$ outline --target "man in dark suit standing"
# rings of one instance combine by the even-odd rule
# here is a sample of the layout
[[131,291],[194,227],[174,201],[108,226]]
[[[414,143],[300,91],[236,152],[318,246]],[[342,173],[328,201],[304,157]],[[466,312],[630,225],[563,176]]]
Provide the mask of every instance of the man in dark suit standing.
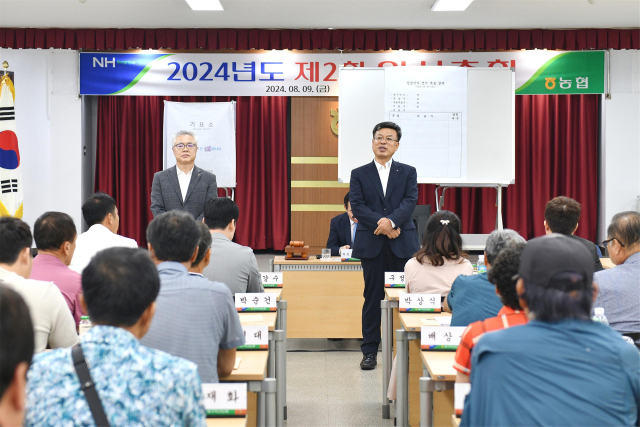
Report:
[[418,196],[416,168],[391,160],[398,148],[401,135],[401,128],[393,122],[382,122],[374,127],[372,145],[374,161],[351,171],[350,183],[350,200],[353,213],[358,219],[356,238],[357,243],[353,252],[353,257],[361,259],[365,284],[362,318],[363,343],[361,347],[363,358],[360,365],[361,369],[368,370],[374,369],[377,363],[377,352],[381,337],[380,331],[381,317],[380,301],[384,298],[384,271],[403,271],[406,263],[419,248],[418,236],[412,218],[412,214],[416,205]]
[[217,185],[215,175],[199,168],[194,164],[197,153],[197,137],[192,131],[181,130],[172,137],[172,147],[176,160],[177,165],[155,174],[152,185],[151,200],[151,210],[154,217],[172,210],[185,210],[198,220],[202,220],[206,201],[217,197]]
[[344,205],[346,212],[331,219],[330,228],[330,233],[328,238],[326,247],[331,249],[332,256],[340,256],[340,249],[353,249],[354,239],[358,220],[353,215],[349,199],[349,192],[347,192],[344,198]]

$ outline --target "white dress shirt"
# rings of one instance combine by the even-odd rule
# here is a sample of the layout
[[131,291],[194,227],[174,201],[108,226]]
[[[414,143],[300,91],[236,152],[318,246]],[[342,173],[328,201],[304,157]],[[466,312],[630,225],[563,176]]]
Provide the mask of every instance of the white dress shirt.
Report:
[[[384,196],[386,197],[386,191],[392,164],[392,159],[391,159],[383,165],[374,160],[375,164],[377,168],[382,186]],[[396,227],[395,223],[391,220],[390,220],[393,228],[397,228]]]
[[374,160],[377,168],[382,186],[384,196],[386,197],[386,190],[392,163],[392,159],[391,159],[383,165]]
[[354,239],[354,232],[356,225],[356,224],[350,217],[350,226],[352,241],[351,249],[353,249]]
[[184,173],[180,168],[176,167],[179,184],[182,196],[182,201],[184,203],[193,171],[193,166],[188,173]]
[[135,240],[118,235],[112,232],[104,226],[100,224],[94,224],[88,230],[77,237],[76,244],[76,248],[71,263],[69,267],[73,270],[81,274],[84,269],[89,263],[92,257],[98,252],[105,249],[115,247],[123,247],[138,248],[138,244]]

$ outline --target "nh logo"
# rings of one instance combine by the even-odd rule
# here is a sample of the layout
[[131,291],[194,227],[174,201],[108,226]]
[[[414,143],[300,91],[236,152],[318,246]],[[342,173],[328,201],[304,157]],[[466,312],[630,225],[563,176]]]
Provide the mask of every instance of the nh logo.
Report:
[[110,60],[104,57],[99,59],[99,58],[94,57],[93,60],[93,66],[95,69],[96,65],[96,64],[100,67],[105,67],[109,65],[110,63],[114,68],[115,66],[115,57]]

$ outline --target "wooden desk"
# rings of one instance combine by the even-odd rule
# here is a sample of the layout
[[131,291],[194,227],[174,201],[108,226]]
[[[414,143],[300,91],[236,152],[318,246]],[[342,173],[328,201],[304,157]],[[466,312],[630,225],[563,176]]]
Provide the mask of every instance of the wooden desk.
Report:
[[385,288],[385,295],[387,300],[392,301],[398,301],[399,299],[399,295],[400,293],[404,293],[406,292],[404,288]]
[[381,303],[381,330],[382,352],[381,363],[383,379],[382,384],[383,393],[382,396],[382,419],[390,419],[390,403],[386,391],[389,385],[393,357],[396,351],[395,335],[395,331],[400,328],[399,312],[398,308],[399,304],[399,295],[405,292],[405,288],[385,288],[385,299]]
[[[220,378],[220,382],[239,382],[262,381],[266,378],[268,357],[268,351],[253,351],[237,353],[237,358],[241,358],[240,364],[237,370],[233,370],[229,377]],[[246,425],[252,427],[257,425],[257,400],[256,393],[249,392],[247,406],[247,420]]]
[[241,418],[206,418],[206,427],[247,427],[247,417]]
[[607,269],[614,268],[615,266],[611,260],[610,258],[600,258],[601,263],[604,268]]
[[268,351],[254,351],[237,353],[236,359],[240,357],[241,361],[237,370],[232,371],[231,375],[220,379],[220,382],[234,382],[261,381],[266,377],[266,373],[268,357]]
[[286,261],[283,256],[274,258],[274,271],[282,271],[288,305],[287,312],[287,338],[362,338],[361,317],[363,301],[364,279],[359,262],[341,262],[337,257],[330,261],[324,261],[313,258],[305,261]]
[[[434,319],[441,316],[450,316],[450,313],[400,313],[399,317],[406,340],[404,344],[397,342],[397,347],[405,346],[402,355],[398,355],[397,361],[398,383],[397,388],[399,392],[403,382],[407,387],[408,395],[398,393],[398,398],[396,402],[396,411],[400,410],[408,421],[409,425],[419,426],[420,416],[420,384],[419,380],[423,375],[422,351],[420,345],[420,332],[423,324],[421,319]],[[453,391],[448,391],[434,395],[434,408],[447,408],[451,405],[451,410],[447,412],[447,417],[453,413]],[[455,352],[445,352],[449,355],[434,355],[434,364],[437,358],[454,357]],[[442,420],[437,416],[435,425],[443,425]],[[406,375],[406,379],[400,381],[400,375]],[[434,320],[434,326],[439,326]],[[450,423],[446,418],[445,423]],[[400,360],[404,357],[404,363]],[[455,379],[455,371],[452,378]],[[397,414],[397,420],[401,416]],[[442,362],[441,366],[447,362]],[[408,366],[406,361],[408,358]]]
[[439,381],[455,381],[457,372],[453,367],[455,356],[455,351],[421,351],[421,360],[424,365],[433,379]]
[[399,313],[399,317],[403,328],[407,331],[415,331],[420,332],[423,324],[421,319],[425,319],[434,320],[434,324],[428,326],[439,326],[434,319],[436,317],[446,317],[452,315],[449,313]]
[[280,301],[282,296],[283,288],[265,288],[265,293],[267,293],[275,295],[276,299],[276,301]]
[[[238,314],[241,324],[247,326],[268,326],[268,330],[272,333],[275,329],[277,317],[277,312],[239,312]],[[263,321],[254,321],[250,320],[254,315],[259,315],[263,316]]]

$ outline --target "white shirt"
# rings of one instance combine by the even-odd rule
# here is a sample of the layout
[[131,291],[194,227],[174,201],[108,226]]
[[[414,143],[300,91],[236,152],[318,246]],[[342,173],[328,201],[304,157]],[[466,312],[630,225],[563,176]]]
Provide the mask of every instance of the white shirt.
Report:
[[374,160],[375,164],[377,168],[382,186],[384,196],[386,197],[386,190],[390,173],[392,163],[392,159],[391,159],[383,165]]
[[194,167],[188,173],[184,173],[180,168],[176,167],[179,184],[182,196],[182,200],[184,204],[192,174]]
[[[386,198],[386,191],[392,164],[392,159],[391,159],[383,165],[374,160],[375,164],[377,168],[382,186],[384,195]],[[394,222],[390,220],[393,228],[397,228]]]
[[47,343],[53,349],[63,347],[70,347],[79,342],[75,322],[64,297],[58,288],[53,282],[49,282],[27,279],[13,272],[0,268],[0,283],[9,287],[22,296],[28,306],[34,330],[35,340],[35,353],[42,352],[47,348]]
[[[356,224],[350,217],[350,227],[351,225],[350,231],[351,229],[352,244],[353,246],[354,240],[354,232],[356,225]],[[350,248],[353,249],[353,247]]]
[[77,237],[76,244],[76,248],[71,263],[69,267],[73,270],[81,274],[84,269],[89,263],[92,257],[98,252],[105,249],[115,247],[123,247],[138,248],[138,244],[135,240],[118,235],[112,232],[104,226],[100,224],[95,224],[88,230]]

